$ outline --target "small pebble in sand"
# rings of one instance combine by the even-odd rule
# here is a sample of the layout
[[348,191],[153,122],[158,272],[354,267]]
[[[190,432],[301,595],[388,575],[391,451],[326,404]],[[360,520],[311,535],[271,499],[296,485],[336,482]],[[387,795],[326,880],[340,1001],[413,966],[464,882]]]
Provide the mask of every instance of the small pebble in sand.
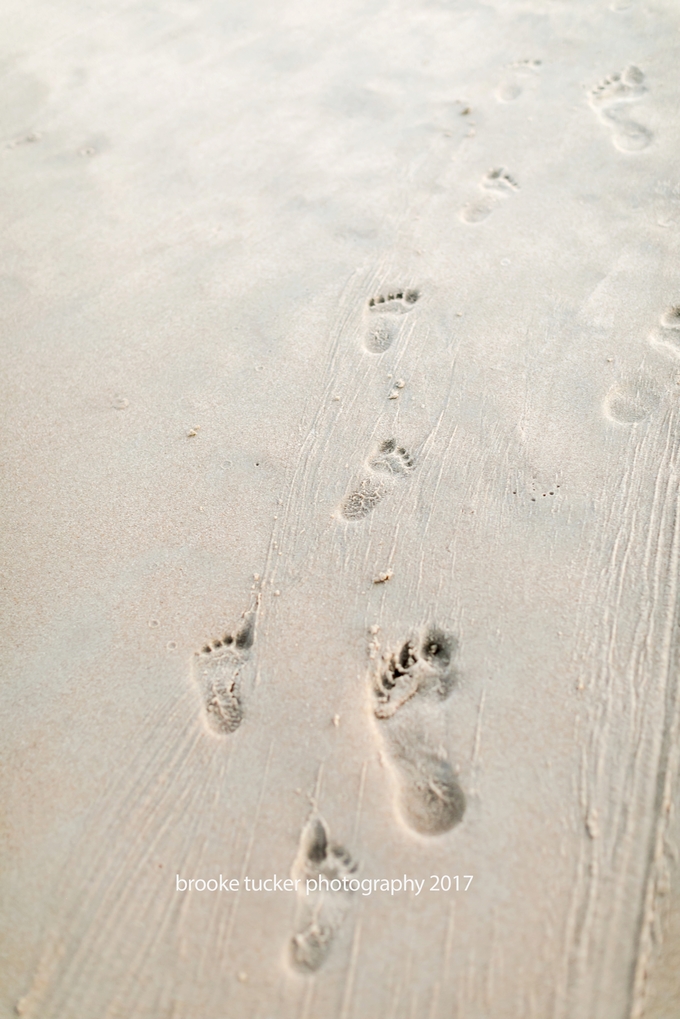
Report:
[[201,426],[197,426],[194,428],[189,429],[187,433],[187,437],[194,437],[198,434],[197,433]]
[[117,396],[113,399],[112,404],[115,409],[126,409],[129,405],[129,400],[121,396]]
[[393,576],[393,572],[391,570],[379,574],[373,581],[374,584],[381,584],[387,582]]
[[335,714],[332,719],[332,722],[335,728],[339,727],[340,721],[340,716],[339,714]]

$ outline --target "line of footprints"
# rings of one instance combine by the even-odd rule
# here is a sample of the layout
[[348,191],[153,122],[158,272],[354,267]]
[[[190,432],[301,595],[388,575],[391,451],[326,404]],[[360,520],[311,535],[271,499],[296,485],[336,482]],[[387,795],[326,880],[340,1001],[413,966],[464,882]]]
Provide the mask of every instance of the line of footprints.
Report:
[[[371,661],[369,686],[372,715],[391,772],[399,816],[411,830],[426,838],[447,833],[462,820],[467,804],[452,766],[427,736],[437,719],[440,704],[451,695],[458,677],[452,663],[457,647],[456,639],[435,626],[427,626],[411,634],[399,647],[381,650],[374,626],[368,648]],[[359,868],[348,851],[332,840],[326,823],[315,808],[302,830],[291,874],[302,885],[295,931],[286,950],[289,963],[300,972],[314,973],[327,957],[346,914],[352,892],[347,888]],[[194,656],[193,675],[202,698],[206,728],[214,737],[225,738],[241,727],[254,677],[254,654],[259,594],[233,633],[227,633],[208,644]],[[364,520],[414,469],[414,458],[393,436],[382,441],[367,458],[340,506],[340,517],[350,524]],[[643,73],[633,65],[607,78],[589,93],[589,104],[611,132],[614,145],[621,151],[638,151],[650,145],[652,133],[632,118],[630,110],[646,95]],[[398,339],[405,317],[412,312],[420,297],[416,289],[397,288],[370,298],[365,312],[364,348],[369,353],[382,356]],[[657,387],[644,375],[615,383],[604,398],[604,411],[610,419],[627,425],[642,421],[656,408],[661,398]],[[460,211],[462,221],[469,224],[481,223],[520,187],[506,168],[489,169],[480,182],[479,191]],[[527,60],[510,65],[496,91],[497,100],[511,103],[538,77],[541,61]],[[680,305],[666,311],[648,339],[657,350],[680,360]],[[319,890],[305,895],[306,879],[314,879]]]
[[[451,695],[458,677],[452,663],[457,649],[457,639],[431,624],[413,632],[397,648],[380,649],[377,626],[372,627],[368,647],[370,663],[368,688],[371,712],[391,775],[398,814],[411,831],[427,838],[447,833],[462,820],[466,806],[465,795],[448,760],[428,736],[437,724],[440,704]],[[314,973],[326,959],[344,919],[352,893],[348,885],[358,867],[347,850],[332,840],[326,823],[315,809],[303,828],[290,876],[301,880],[298,919],[286,953],[292,968],[304,973]],[[259,595],[234,630],[205,645],[193,658],[193,677],[202,697],[206,728],[213,737],[225,738],[241,726],[253,683]],[[394,437],[382,441],[368,458],[340,507],[340,518],[352,525],[361,521],[415,468],[412,456]],[[420,297],[416,290],[394,289],[369,300],[364,345],[368,352],[381,355],[397,339],[401,318],[412,310]],[[319,890],[306,895],[306,879],[315,879]]]
[[[431,625],[415,632],[397,648],[382,651],[376,637],[378,627],[372,627],[369,651],[371,661],[369,691],[373,718],[390,768],[399,814],[409,828],[422,836],[437,836],[449,831],[462,820],[466,806],[465,795],[448,760],[424,736],[436,719],[439,704],[448,698],[455,687],[457,675],[452,663],[457,647],[456,638]],[[287,950],[288,961],[298,972],[314,973],[326,959],[344,919],[352,893],[347,881],[356,874],[358,866],[346,849],[331,840],[327,824],[315,809],[303,828],[290,877],[300,879],[298,921]],[[258,604],[246,612],[234,634],[229,633],[207,645],[194,658],[194,677],[201,692],[207,729],[213,736],[224,737],[236,731],[243,721],[249,692],[247,676],[252,664]],[[307,879],[314,879],[318,890],[306,894]]]

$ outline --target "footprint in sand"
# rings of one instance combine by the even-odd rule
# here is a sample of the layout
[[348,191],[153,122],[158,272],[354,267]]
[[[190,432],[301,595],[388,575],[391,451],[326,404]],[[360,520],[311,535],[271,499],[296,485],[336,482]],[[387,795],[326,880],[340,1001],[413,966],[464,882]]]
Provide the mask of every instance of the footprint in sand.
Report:
[[417,290],[399,288],[374,296],[369,300],[367,313],[369,321],[364,340],[365,348],[371,353],[380,354],[387,350],[393,343],[399,327],[399,317],[410,311],[418,300],[419,294]]
[[502,168],[497,168],[488,171],[480,181],[481,196],[473,200],[462,208],[460,215],[464,222],[474,224],[481,222],[486,219],[503,200],[518,190],[519,186],[506,169]]
[[503,78],[497,87],[494,94],[499,101],[507,103],[515,101],[521,96],[528,84],[532,84],[538,75],[541,65],[541,60],[522,60],[509,65]]
[[623,72],[612,74],[592,90],[589,95],[589,103],[604,124],[611,129],[613,142],[616,148],[625,152],[639,151],[648,147],[654,137],[649,130],[631,118],[630,107],[641,100],[647,92],[642,71],[634,65],[629,65]]
[[340,510],[342,517],[349,521],[357,521],[367,516],[384,497],[392,491],[398,480],[408,474],[413,467],[413,460],[405,448],[397,445],[396,439],[392,438],[382,442],[377,451],[365,464],[365,473],[350,493],[343,501]]
[[650,416],[658,406],[661,398],[659,393],[651,381],[646,376],[640,375],[634,378],[620,381],[612,386],[606,395],[603,402],[603,411],[610,420],[620,424],[630,425],[641,422]]
[[290,960],[295,969],[308,973],[315,972],[327,958],[346,913],[352,892],[348,883],[358,868],[345,848],[330,841],[328,828],[321,816],[314,812],[302,829],[298,852],[291,873],[292,878],[299,880],[298,895],[303,906],[304,919],[299,929],[292,937],[290,943]]
[[447,832],[462,820],[466,805],[465,797],[450,764],[436,749],[431,733],[438,719],[440,705],[452,692],[457,677],[451,662],[457,646],[456,639],[435,627],[428,627],[411,637],[397,651],[383,653],[372,676],[372,694],[373,712],[396,780],[400,813],[410,828],[422,835],[433,836]]
[[206,645],[194,656],[193,667],[194,678],[200,690],[205,709],[205,720],[210,733],[222,736],[232,733],[239,727],[244,717],[242,688],[244,668],[250,660],[255,630],[256,607],[244,614],[242,624],[233,635],[228,633]]
[[659,326],[652,331],[649,337],[649,342],[661,352],[674,358],[680,359],[680,304],[666,310],[660,318]]

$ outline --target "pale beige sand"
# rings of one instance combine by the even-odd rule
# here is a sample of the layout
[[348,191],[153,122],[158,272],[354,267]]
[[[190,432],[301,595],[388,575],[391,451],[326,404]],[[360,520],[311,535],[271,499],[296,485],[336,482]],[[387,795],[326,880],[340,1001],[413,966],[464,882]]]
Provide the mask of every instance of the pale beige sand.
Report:
[[[93,5],[8,0],[0,14],[2,222],[4,688],[2,1014],[41,1019],[616,1019],[680,1015],[678,827],[679,319],[678,6],[668,0],[368,3],[110,2]],[[300,881],[298,892],[176,892],[175,879],[270,877]],[[426,880],[422,894],[302,893],[306,881],[404,878]],[[474,875],[468,891],[430,892],[431,875]]]

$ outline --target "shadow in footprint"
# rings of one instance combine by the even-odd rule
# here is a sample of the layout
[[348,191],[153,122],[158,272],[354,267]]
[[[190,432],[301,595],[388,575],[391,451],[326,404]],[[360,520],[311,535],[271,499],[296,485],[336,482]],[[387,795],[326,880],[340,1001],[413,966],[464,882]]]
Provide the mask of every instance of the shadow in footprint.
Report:
[[475,224],[484,221],[504,199],[518,190],[519,186],[505,168],[497,168],[488,171],[482,179],[479,186],[482,193],[480,197],[472,201],[463,207],[460,214],[463,221],[470,224]]
[[400,813],[407,824],[421,835],[433,836],[447,832],[462,820],[466,806],[465,796],[449,762],[435,751],[427,736],[427,716],[437,712],[439,704],[449,696],[454,688],[456,677],[452,664],[457,645],[455,638],[436,627],[429,627],[405,642],[399,650],[383,654],[372,680],[373,710],[397,782]]
[[631,118],[630,113],[631,105],[640,101],[647,91],[642,70],[631,64],[623,72],[612,74],[592,90],[589,95],[589,103],[602,122],[612,130],[612,142],[619,151],[630,152],[639,151],[649,146],[654,136],[649,130]]
[[413,459],[404,447],[398,446],[395,438],[383,441],[376,452],[366,462],[366,472],[343,501],[340,511],[343,518],[349,521],[356,521],[365,518],[394,487],[395,482],[409,473],[413,467]]
[[364,340],[365,348],[371,353],[380,354],[386,351],[393,343],[397,333],[399,324],[399,317],[409,312],[419,299],[419,292],[414,289],[396,289],[371,298],[368,303],[368,313],[369,321]]
[[228,633],[206,645],[194,656],[193,667],[194,678],[200,690],[204,705],[206,725],[212,734],[224,736],[234,732],[240,725],[244,716],[242,684],[242,675],[244,667],[249,660],[254,641],[256,608],[244,614],[242,624],[234,634]]
[[299,930],[292,937],[290,943],[290,961],[294,968],[304,973],[314,973],[327,958],[346,913],[352,892],[348,887],[348,879],[355,874],[357,867],[347,850],[330,840],[328,827],[319,814],[314,812],[302,829],[298,852],[291,873],[292,878],[297,880],[296,890],[303,907],[304,918]]

